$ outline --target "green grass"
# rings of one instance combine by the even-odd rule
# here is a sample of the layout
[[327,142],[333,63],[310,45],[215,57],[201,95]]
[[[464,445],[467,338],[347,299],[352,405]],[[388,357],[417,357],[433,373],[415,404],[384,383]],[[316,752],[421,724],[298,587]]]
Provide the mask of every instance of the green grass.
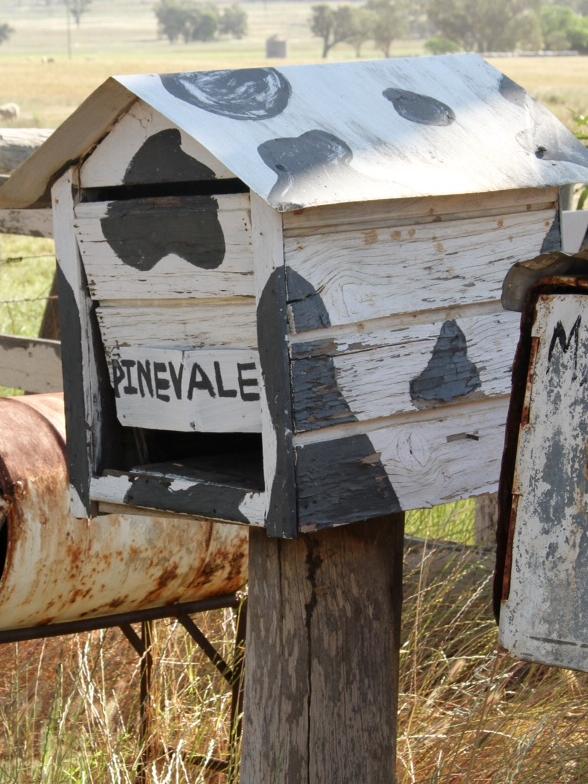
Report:
[[0,235],[0,333],[23,336],[37,336],[41,323],[55,268],[53,240],[21,237],[9,235]]

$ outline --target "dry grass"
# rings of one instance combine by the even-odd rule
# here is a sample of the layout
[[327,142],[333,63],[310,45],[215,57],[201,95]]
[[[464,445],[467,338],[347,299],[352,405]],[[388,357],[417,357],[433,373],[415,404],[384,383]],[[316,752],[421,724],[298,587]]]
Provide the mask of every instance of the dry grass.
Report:
[[[399,710],[398,784],[584,784],[588,779],[588,718],[587,713],[588,675],[523,663],[496,649],[496,627],[490,611],[492,557],[486,551],[413,542],[407,549],[405,561],[405,593]],[[0,652],[0,781],[22,784],[64,784],[68,782],[132,784],[136,771],[139,751],[136,742],[139,675],[136,656],[117,630],[58,640],[5,646]],[[160,758],[149,769],[153,784],[224,784],[226,777],[204,773],[186,762],[186,756],[197,753],[221,756],[227,753],[229,697],[218,675],[174,622],[156,624],[155,645],[153,744]],[[455,504],[429,512],[411,515],[408,528],[414,533],[435,530],[435,534],[458,538],[462,530],[471,535],[471,507]],[[208,613],[201,623],[229,661],[233,651],[234,621],[228,611]]]

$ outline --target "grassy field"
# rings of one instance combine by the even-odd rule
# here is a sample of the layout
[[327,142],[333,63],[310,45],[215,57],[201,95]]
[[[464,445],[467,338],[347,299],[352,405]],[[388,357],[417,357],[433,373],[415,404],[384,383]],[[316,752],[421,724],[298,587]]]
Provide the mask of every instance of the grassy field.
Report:
[[[151,0],[94,0],[79,29],[72,29],[72,59],[68,60],[65,15],[60,5],[48,12],[43,5],[11,0],[0,0],[0,22],[7,21],[15,28],[15,35],[0,48],[0,102],[15,101],[22,107],[23,115],[18,124],[52,128],[64,120],[79,103],[108,76],[116,73],[165,72],[268,64],[264,52],[264,41],[272,34],[284,35],[288,40],[290,63],[320,62],[320,41],[310,35],[307,23],[312,2],[250,2],[244,4],[249,17],[249,35],[240,41],[226,39],[214,42],[171,45],[158,38]],[[494,64],[542,100],[567,123],[574,113],[588,111],[588,57],[575,58],[516,58],[493,60]],[[423,41],[398,41],[393,46],[393,56],[423,54]],[[353,59],[355,54],[351,47],[341,44],[331,52],[331,61]],[[363,53],[366,58],[378,57],[379,53],[367,44]]]
[[[496,648],[496,627],[490,611],[492,556],[469,548],[435,548],[414,544],[407,548],[400,694],[398,775],[400,784],[580,784],[588,782],[588,676],[521,663]],[[138,661],[116,630],[64,639],[0,647],[0,784],[132,784],[137,762],[137,742]],[[0,50],[0,102],[17,101],[24,113],[16,124],[55,127],[110,73],[157,72],[266,64],[263,41],[274,32],[289,38],[289,62],[319,62],[320,46],[307,29],[310,3],[246,3],[251,33],[245,40],[171,46],[157,38],[151,0],[94,1],[79,30],[72,30],[72,59],[67,58],[65,17],[60,7],[49,14],[41,3],[0,0],[0,22],[9,21],[17,32]],[[155,650],[154,742],[158,757],[150,773],[153,784],[221,783],[225,777],[205,776],[186,764],[181,752],[219,755],[226,752],[228,700],[217,677],[172,622],[157,624]],[[52,242],[0,236],[0,331],[23,335],[37,335],[54,268]],[[575,113],[588,112],[588,58],[516,58],[493,61],[569,123]],[[412,535],[472,544],[475,501],[410,514],[407,528]],[[234,623],[228,613],[209,614],[202,623],[229,659]],[[397,41],[393,55],[421,54],[422,41]],[[352,59],[354,52],[343,45],[332,53],[331,60]],[[366,46],[365,57],[379,56]]]

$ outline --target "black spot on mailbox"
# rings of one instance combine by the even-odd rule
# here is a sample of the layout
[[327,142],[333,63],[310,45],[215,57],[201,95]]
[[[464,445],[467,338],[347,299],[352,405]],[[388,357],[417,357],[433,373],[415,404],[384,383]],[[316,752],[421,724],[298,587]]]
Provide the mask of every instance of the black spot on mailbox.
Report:
[[175,210],[169,199],[158,199],[159,203],[150,210],[148,199],[111,202],[106,217],[101,220],[104,237],[118,257],[127,265],[141,271],[148,271],[169,254],[175,254],[196,267],[204,269],[215,269],[222,264],[225,253],[225,240],[218,216],[218,203],[212,195],[183,198],[182,205]]
[[[225,240],[218,216],[218,202],[211,196],[185,198],[180,206],[175,207],[171,199],[158,199],[158,206],[146,199],[112,201],[109,206],[106,217],[101,220],[104,237],[118,257],[127,265],[141,271],[151,270],[161,259],[170,254],[176,254],[193,265],[205,269],[214,269],[221,265],[225,254]],[[179,174],[184,179],[197,181],[215,179],[213,171],[181,150],[181,135],[177,129],[169,129],[153,135],[142,146],[132,159],[125,173],[124,184],[131,185],[157,181],[164,174]]]
[[439,126],[447,126],[454,122],[456,118],[454,112],[449,106],[433,97],[398,88],[389,88],[383,91],[384,97],[390,101],[400,116],[410,121],[421,124]]
[[131,160],[124,175],[124,185],[132,185],[175,180],[196,182],[216,179],[214,172],[208,167],[183,151],[181,147],[181,135],[178,129],[167,129],[154,134],[147,139]]
[[503,98],[520,107],[524,107],[528,101],[528,96],[524,89],[515,82],[505,75],[502,75],[498,87],[499,91]]
[[467,342],[464,334],[455,321],[449,320],[444,322],[429,361],[424,370],[410,382],[410,394],[413,402],[418,408],[439,402],[449,402],[468,395],[480,388],[481,384],[477,367],[467,356]]
[[286,137],[269,140],[261,144],[257,149],[264,163],[279,176],[269,195],[269,200],[284,198],[287,194],[291,200],[293,194],[307,182],[317,183],[328,179],[334,175],[339,168],[345,167],[351,162],[353,155],[351,148],[342,140],[330,133],[320,130],[310,130],[297,137]]
[[206,111],[236,120],[262,120],[269,119],[283,112],[289,102],[291,91],[290,83],[280,72],[273,68],[258,68],[254,69],[225,70],[200,73],[192,72],[160,76],[164,88],[177,98]]

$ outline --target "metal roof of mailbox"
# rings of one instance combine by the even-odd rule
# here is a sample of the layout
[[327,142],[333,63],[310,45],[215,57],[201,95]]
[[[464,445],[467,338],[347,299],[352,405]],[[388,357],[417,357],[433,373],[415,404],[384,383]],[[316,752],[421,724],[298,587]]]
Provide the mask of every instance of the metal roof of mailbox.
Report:
[[138,97],[208,149],[213,156],[278,211],[322,205],[371,200],[457,194],[560,185],[588,180],[588,150],[547,110],[515,83],[475,54],[276,68],[263,68],[156,75],[119,76],[105,81],[0,190],[0,207],[27,207],[46,197],[48,186],[66,164],[87,154]]

